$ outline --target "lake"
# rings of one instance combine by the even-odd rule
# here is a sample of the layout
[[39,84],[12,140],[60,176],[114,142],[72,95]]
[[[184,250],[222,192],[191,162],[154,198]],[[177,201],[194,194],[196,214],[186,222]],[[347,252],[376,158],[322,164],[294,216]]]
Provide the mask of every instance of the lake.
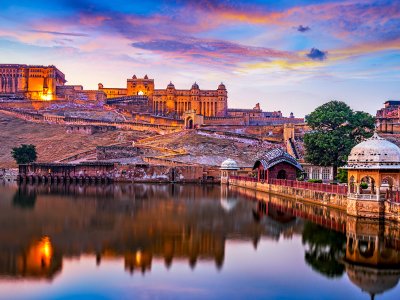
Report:
[[267,299],[396,299],[400,298],[400,227],[396,224],[351,218],[341,211],[238,188],[214,185],[135,184],[116,185],[10,185],[0,184],[0,299],[7,299]]

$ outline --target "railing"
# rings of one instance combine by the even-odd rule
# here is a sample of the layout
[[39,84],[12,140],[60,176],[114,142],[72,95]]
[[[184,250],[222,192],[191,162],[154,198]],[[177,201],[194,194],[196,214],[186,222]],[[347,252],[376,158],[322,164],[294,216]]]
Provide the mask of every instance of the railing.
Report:
[[379,194],[379,199],[378,198],[378,196],[375,194],[360,194],[350,193],[348,194],[349,198],[363,200],[381,200],[385,200],[386,199],[385,195],[380,195]]
[[317,183],[312,183],[308,182],[291,180],[279,179],[269,179],[269,183],[272,184],[291,187],[310,190],[324,192],[344,195],[347,194],[347,186],[336,185]]
[[248,177],[242,176],[230,176],[229,178],[231,179],[244,181],[251,182],[258,182],[257,178]]
[[[296,188],[323,192],[344,195],[346,195],[348,191],[347,186],[335,185],[316,183],[312,183],[300,181],[280,179],[270,179],[267,183],[276,185],[285,186]],[[264,181],[260,181],[256,178],[240,176],[230,176],[230,179],[245,181],[250,182],[256,182],[265,183]]]

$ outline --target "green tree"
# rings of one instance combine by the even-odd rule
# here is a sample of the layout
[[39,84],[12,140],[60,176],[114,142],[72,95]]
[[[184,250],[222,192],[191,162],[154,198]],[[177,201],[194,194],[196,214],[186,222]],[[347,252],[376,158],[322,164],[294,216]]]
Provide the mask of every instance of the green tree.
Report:
[[373,130],[375,126],[375,121],[374,117],[367,113],[358,111],[354,112],[346,103],[339,101],[330,101],[315,109],[310,115],[306,116],[306,121],[312,130],[304,135],[304,141],[306,152],[305,159],[312,164],[323,166],[333,166],[334,170],[334,178],[336,178],[337,172],[337,168],[344,165],[350,152],[353,147],[364,139],[372,136]]
[[30,163],[36,161],[37,157],[37,154],[35,145],[29,144],[30,145],[23,144],[19,147],[16,147],[12,149],[11,153],[17,164],[25,164]]

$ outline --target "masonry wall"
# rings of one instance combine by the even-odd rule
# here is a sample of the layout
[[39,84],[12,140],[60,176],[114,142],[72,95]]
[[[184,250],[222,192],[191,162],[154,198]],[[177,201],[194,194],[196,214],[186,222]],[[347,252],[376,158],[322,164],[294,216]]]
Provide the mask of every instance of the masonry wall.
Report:
[[318,204],[336,208],[346,210],[347,208],[347,195],[342,195],[330,193],[309,190],[301,189],[290,187],[257,182],[246,181],[233,179],[229,179],[229,184],[235,186],[242,187],[259,191],[266,192],[287,197],[310,202]]

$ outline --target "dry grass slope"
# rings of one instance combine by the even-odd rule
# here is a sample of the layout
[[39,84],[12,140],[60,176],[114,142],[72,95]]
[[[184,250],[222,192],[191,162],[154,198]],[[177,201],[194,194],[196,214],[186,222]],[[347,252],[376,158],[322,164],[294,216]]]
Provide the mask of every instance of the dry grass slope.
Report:
[[132,141],[152,135],[154,135],[147,132],[129,131],[112,131],[104,133],[97,133],[92,135],[80,134],[67,134],[64,126],[56,125],[31,123],[26,121],[8,116],[0,113],[0,168],[17,167],[10,153],[12,148],[24,144],[32,144],[36,145],[38,153],[38,161],[55,161],[85,151],[93,149],[97,146],[111,145],[119,142]]

